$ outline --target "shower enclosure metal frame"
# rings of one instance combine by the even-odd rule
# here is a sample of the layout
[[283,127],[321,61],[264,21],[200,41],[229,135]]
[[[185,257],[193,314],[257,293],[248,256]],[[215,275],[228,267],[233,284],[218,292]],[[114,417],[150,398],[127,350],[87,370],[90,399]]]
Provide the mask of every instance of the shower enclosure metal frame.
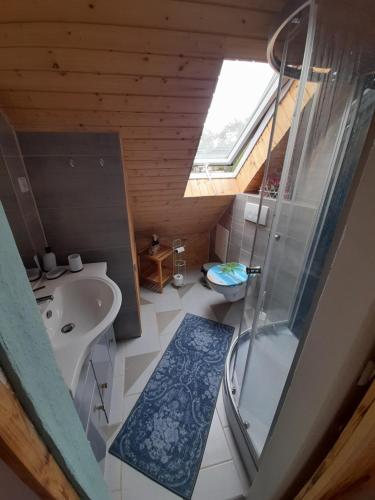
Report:
[[[258,220],[256,225],[254,242],[251,252],[250,265],[255,265],[253,260],[258,228],[259,216],[264,199],[264,187],[269,169],[281,87],[284,82],[284,74],[300,80],[293,120],[291,125],[279,191],[279,195],[285,192],[299,129],[305,85],[314,75],[315,69],[311,64],[316,26],[316,6],[314,0],[304,2],[293,11],[287,12],[284,20],[276,30],[270,40],[267,51],[269,62],[280,70],[280,77],[264,175],[260,194]],[[261,456],[257,453],[247,430],[247,424],[241,416],[240,409],[243,386],[237,387],[234,379],[239,345],[242,340],[249,338],[244,374],[241,380],[245,380],[253,345],[254,337],[263,302],[262,298],[267,284],[266,279],[269,271],[272,248],[275,243],[276,231],[281,213],[281,203],[278,199],[274,218],[270,232],[259,292],[251,329],[245,329],[243,325],[246,303],[250,282],[248,281],[239,333],[231,348],[227,359],[224,382],[224,401],[229,423],[250,477],[254,477],[260,464]],[[347,98],[347,105],[342,114],[336,139],[332,149],[328,171],[333,175],[328,177],[321,196],[322,202],[311,232],[310,250],[303,256],[307,267],[311,265],[311,249],[314,249],[320,240],[322,231],[321,214],[327,215],[330,206],[331,198],[340,168],[335,166],[343,164],[346,150],[355,123],[356,113],[361,100],[358,96],[358,87],[352,89],[352,98]],[[299,16],[305,9],[309,9],[307,33],[305,43],[302,68],[294,68],[286,65],[288,39],[284,40],[283,55],[280,61],[274,56],[273,48],[278,36],[289,23],[298,22]],[[267,445],[290,384],[294,369],[303,345],[303,338],[301,337],[296,351],[264,445]],[[305,272],[299,275],[289,313],[293,324],[297,323],[297,311],[304,293],[303,282],[305,285],[310,275]],[[319,100],[320,86],[312,99],[305,135],[309,137],[315,115],[315,108]],[[298,163],[299,166],[304,162],[307,148],[307,140],[305,140]],[[345,193],[349,190],[351,178],[349,174]],[[334,225],[330,229],[333,238]],[[300,166],[296,176],[300,175]],[[326,276],[321,275],[321,282]]]

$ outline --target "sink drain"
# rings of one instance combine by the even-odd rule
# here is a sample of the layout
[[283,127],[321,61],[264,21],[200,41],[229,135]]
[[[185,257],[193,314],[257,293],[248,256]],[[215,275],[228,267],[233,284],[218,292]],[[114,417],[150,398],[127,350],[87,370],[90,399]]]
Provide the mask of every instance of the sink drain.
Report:
[[74,323],[69,323],[65,325],[61,328],[61,331],[63,334],[68,333],[72,331],[74,329],[75,325]]

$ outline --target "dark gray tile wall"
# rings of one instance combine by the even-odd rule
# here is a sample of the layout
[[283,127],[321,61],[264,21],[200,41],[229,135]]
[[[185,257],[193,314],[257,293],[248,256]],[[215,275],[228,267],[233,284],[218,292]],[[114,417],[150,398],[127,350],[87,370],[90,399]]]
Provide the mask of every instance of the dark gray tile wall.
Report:
[[48,243],[53,248],[60,264],[66,264],[68,254],[76,252],[80,253],[84,263],[106,261],[108,265],[108,274],[120,287],[123,297],[122,306],[115,323],[116,338],[121,339],[139,336],[141,332],[135,288],[135,279],[131,254],[130,241],[120,146],[117,134],[99,133],[19,133],[18,137]]
[[30,184],[22,157],[17,138],[12,128],[4,115],[0,112],[0,199],[2,203],[11,228],[20,254],[26,267],[34,266],[33,255],[42,251],[45,245],[45,241],[43,229],[41,224],[32,191],[29,184],[29,191],[25,193],[21,192],[18,183],[18,178],[22,177],[26,178],[26,182]]

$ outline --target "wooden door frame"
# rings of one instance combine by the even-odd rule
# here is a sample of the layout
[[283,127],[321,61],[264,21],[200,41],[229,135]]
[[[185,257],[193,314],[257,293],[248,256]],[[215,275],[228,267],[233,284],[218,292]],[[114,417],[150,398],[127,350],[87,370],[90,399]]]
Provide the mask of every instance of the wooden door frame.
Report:
[[78,500],[79,496],[57,463],[36,431],[11,388],[6,384],[0,382],[0,457],[29,488],[42,498],[58,500]]

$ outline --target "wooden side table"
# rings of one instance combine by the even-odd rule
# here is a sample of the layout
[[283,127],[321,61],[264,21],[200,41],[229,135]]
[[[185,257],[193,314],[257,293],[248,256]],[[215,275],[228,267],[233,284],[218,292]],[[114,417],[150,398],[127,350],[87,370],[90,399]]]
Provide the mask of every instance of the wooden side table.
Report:
[[141,282],[145,282],[151,284],[159,293],[163,293],[163,288],[173,277],[172,263],[167,262],[172,259],[171,258],[173,254],[173,249],[169,247],[161,245],[158,253],[154,255],[148,255],[148,249],[141,250],[138,254],[138,264]]

